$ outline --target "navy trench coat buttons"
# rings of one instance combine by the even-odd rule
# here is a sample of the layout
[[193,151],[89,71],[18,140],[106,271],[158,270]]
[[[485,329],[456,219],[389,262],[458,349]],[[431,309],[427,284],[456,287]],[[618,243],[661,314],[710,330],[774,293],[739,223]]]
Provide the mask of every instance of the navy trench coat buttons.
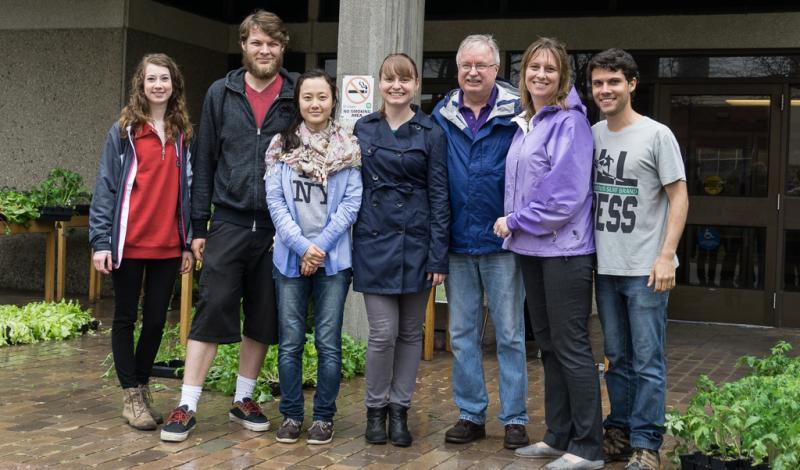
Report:
[[364,191],[358,219],[353,228],[353,289],[359,292],[384,295],[420,292],[431,287],[427,272],[447,273],[450,211],[447,172],[447,142],[443,131],[423,112],[417,111],[414,117],[393,133],[380,113],[374,113],[360,119],[353,130],[362,149],[362,176],[364,183]]

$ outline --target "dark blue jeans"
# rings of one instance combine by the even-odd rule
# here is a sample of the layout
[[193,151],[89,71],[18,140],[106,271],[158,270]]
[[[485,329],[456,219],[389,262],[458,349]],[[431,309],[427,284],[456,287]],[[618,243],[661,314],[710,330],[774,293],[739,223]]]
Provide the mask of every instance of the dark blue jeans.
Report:
[[605,354],[609,362],[609,368],[605,375],[611,410],[603,426],[630,430],[631,447],[658,450],[662,444],[665,418],[666,378],[667,372],[665,354],[668,292],[656,293],[647,284],[648,276],[628,276],[598,275],[596,281],[596,301],[603,329]]
[[302,358],[306,337],[306,319],[310,298],[314,303],[315,343],[318,362],[316,391],[314,397],[313,420],[332,422],[336,409],[336,400],[340,386],[342,357],[341,346],[341,335],[344,305],[353,271],[346,269],[328,277],[322,267],[313,275],[309,277],[288,278],[274,269],[278,304],[279,343],[278,364],[281,395],[279,410],[286,417],[302,422],[304,417],[304,399],[302,389]]

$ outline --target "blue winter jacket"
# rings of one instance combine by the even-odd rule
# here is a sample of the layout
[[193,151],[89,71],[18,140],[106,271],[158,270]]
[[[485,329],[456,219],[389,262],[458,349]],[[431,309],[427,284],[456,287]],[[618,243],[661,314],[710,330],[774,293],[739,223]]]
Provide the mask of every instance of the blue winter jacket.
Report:
[[498,217],[504,216],[504,185],[506,156],[518,126],[511,121],[520,111],[517,91],[510,83],[497,80],[498,93],[496,103],[486,122],[474,136],[459,110],[460,88],[452,91],[435,106],[432,116],[446,134],[447,140],[451,217],[449,250],[453,253],[477,255],[502,252],[502,240],[493,233],[493,225]]
[[278,162],[273,170],[267,174],[266,189],[266,200],[276,231],[273,255],[273,263],[283,276],[294,278],[300,277],[300,259],[313,242],[326,253],[324,264],[326,275],[330,276],[351,267],[352,263],[350,228],[355,221],[361,204],[362,194],[362,185],[361,174],[358,168],[348,168],[329,176],[327,184],[327,213],[326,224],[322,232],[314,239],[306,238],[297,222],[297,213],[293,197],[292,168],[282,162]]

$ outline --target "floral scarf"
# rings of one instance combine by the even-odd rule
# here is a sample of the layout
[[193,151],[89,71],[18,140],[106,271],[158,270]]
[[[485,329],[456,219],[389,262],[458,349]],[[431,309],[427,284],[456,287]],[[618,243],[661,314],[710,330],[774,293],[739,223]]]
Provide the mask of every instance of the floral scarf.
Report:
[[267,149],[265,159],[267,175],[274,171],[276,162],[283,162],[299,173],[307,175],[311,180],[326,186],[328,178],[332,175],[346,168],[361,166],[361,157],[360,148],[356,137],[331,120],[328,127],[324,130],[313,134],[304,123],[299,124],[296,134],[302,143],[290,152],[283,152],[283,139],[279,133],[275,136]]

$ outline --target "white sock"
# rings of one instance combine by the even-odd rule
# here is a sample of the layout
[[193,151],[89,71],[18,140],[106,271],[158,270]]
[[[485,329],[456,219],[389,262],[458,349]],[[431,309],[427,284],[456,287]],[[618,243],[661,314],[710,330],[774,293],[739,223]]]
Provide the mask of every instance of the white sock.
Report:
[[239,374],[237,376],[236,389],[234,399],[234,403],[243,401],[244,398],[251,398],[256,384],[256,380],[247,378]]
[[183,384],[181,388],[181,397],[179,405],[187,405],[190,411],[196,412],[197,408],[197,405],[202,393],[202,386],[195,386]]

